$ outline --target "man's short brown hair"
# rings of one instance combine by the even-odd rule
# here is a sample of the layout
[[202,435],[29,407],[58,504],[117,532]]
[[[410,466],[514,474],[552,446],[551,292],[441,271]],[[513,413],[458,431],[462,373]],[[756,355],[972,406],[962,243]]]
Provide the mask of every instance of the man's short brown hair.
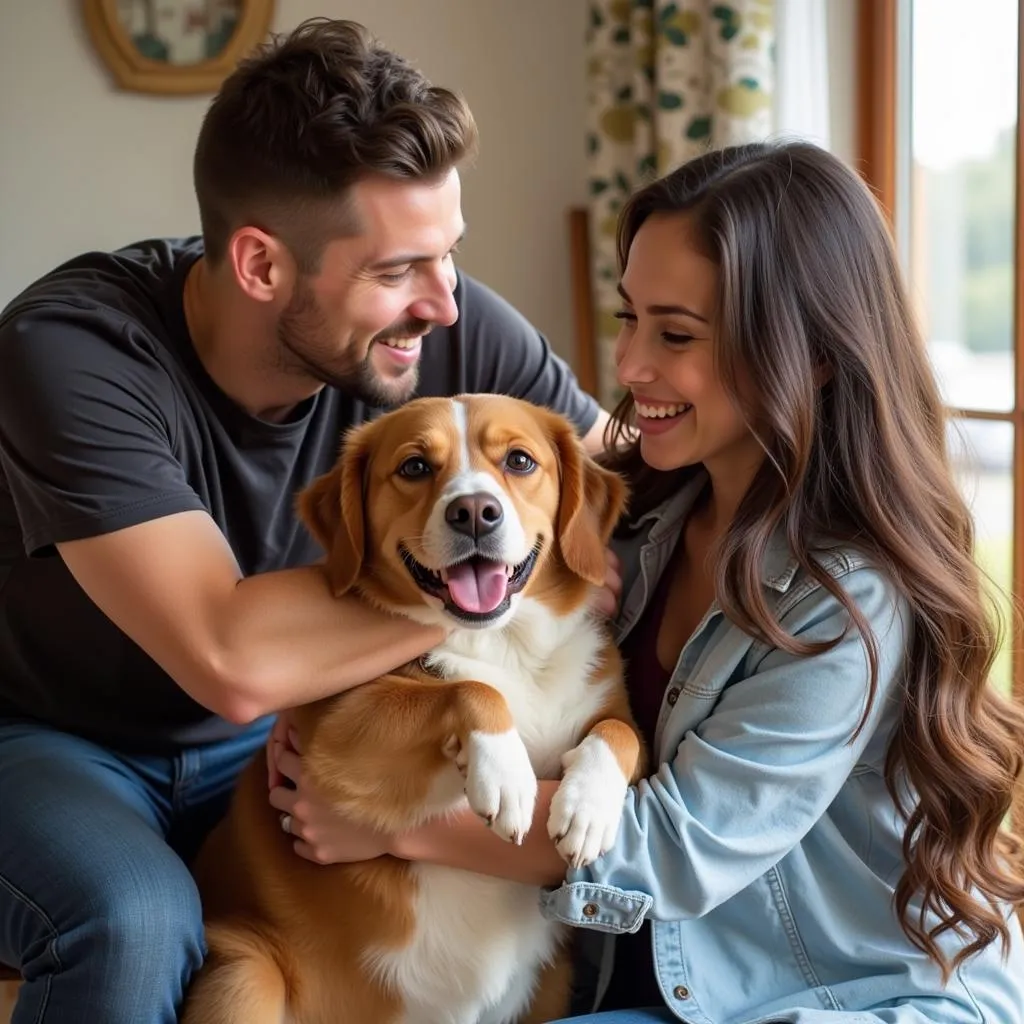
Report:
[[476,150],[477,134],[473,117],[461,96],[433,85],[404,59],[380,45],[362,25],[351,21],[310,19],[285,37],[278,37],[241,63],[223,84],[205,116],[195,152],[194,177],[206,253],[212,264],[223,259],[231,233],[243,225],[257,226],[283,239],[305,273],[317,269],[323,245],[331,238],[359,230],[345,204],[347,191],[357,180],[374,175],[417,181],[438,180]]

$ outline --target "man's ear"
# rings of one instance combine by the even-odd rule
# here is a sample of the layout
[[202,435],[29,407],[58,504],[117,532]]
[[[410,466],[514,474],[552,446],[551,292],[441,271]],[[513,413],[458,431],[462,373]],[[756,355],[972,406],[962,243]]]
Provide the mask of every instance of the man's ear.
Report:
[[626,504],[627,487],[621,476],[599,465],[586,453],[571,424],[558,418],[555,422],[554,439],[559,456],[561,472],[561,492],[557,526],[558,542],[563,561],[572,572],[595,585],[604,584],[606,572],[605,551]]
[[266,304],[283,303],[294,293],[299,277],[294,257],[284,242],[273,234],[251,225],[244,225],[234,230],[227,243],[227,261],[231,269],[237,286],[250,300]]
[[370,450],[358,429],[346,438],[338,463],[332,470],[316,479],[299,494],[297,514],[327,553],[326,566],[329,583],[335,596],[341,596],[349,591],[358,579],[364,563],[366,543],[363,485]]

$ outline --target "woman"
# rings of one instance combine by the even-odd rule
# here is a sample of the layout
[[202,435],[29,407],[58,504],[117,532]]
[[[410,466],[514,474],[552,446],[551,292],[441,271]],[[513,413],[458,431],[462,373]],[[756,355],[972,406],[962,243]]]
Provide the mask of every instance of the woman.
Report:
[[[635,500],[620,540],[625,596],[619,624],[636,714],[654,753],[657,773],[630,792],[616,846],[588,868],[566,874],[542,827],[521,848],[503,846],[473,819],[432,824],[400,841],[398,855],[550,884],[545,912],[590,931],[619,932],[615,971],[597,985],[605,1010],[595,1021],[791,1021],[800,1024],[955,1024],[1024,1021],[1024,942],[1011,906],[1024,900],[1017,840],[1002,829],[1024,758],[1024,714],[986,686],[998,638],[972,553],[973,525],[947,459],[943,409],[883,221],[861,180],[827,152],[805,144],[741,146],[705,155],[637,193],[624,209],[620,225],[622,327],[616,350],[617,373],[626,393],[614,420],[620,440],[635,425],[639,438],[610,458],[633,482]],[[304,799],[306,852],[322,860],[358,859],[384,852],[380,838],[359,833]],[[535,820],[543,822],[555,783],[546,783]],[[279,765],[295,773],[295,760],[285,753]]]

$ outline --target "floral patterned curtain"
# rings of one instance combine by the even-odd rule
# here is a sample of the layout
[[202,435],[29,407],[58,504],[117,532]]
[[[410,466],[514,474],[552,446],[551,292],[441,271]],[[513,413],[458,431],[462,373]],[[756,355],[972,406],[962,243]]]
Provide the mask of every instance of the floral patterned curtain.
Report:
[[710,148],[764,138],[772,132],[772,107],[774,38],[772,0],[738,0],[729,4],[708,0],[591,0],[587,38],[589,111],[588,137],[592,279],[595,302],[600,401],[609,408],[618,398],[611,355],[618,324],[612,315],[618,307],[615,220],[625,198],[638,186]]

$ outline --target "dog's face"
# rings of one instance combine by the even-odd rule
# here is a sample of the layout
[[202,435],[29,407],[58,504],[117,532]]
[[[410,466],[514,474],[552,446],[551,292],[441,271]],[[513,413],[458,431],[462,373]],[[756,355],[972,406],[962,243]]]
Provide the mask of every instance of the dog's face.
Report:
[[425,620],[478,628],[504,625],[526,592],[566,609],[586,600],[590,587],[604,582],[605,547],[626,499],[622,479],[597,465],[585,455],[571,425],[562,417],[518,399],[488,395],[418,399],[348,434],[337,467],[299,495],[299,514],[327,552],[328,577],[336,595],[355,588],[375,603]]

